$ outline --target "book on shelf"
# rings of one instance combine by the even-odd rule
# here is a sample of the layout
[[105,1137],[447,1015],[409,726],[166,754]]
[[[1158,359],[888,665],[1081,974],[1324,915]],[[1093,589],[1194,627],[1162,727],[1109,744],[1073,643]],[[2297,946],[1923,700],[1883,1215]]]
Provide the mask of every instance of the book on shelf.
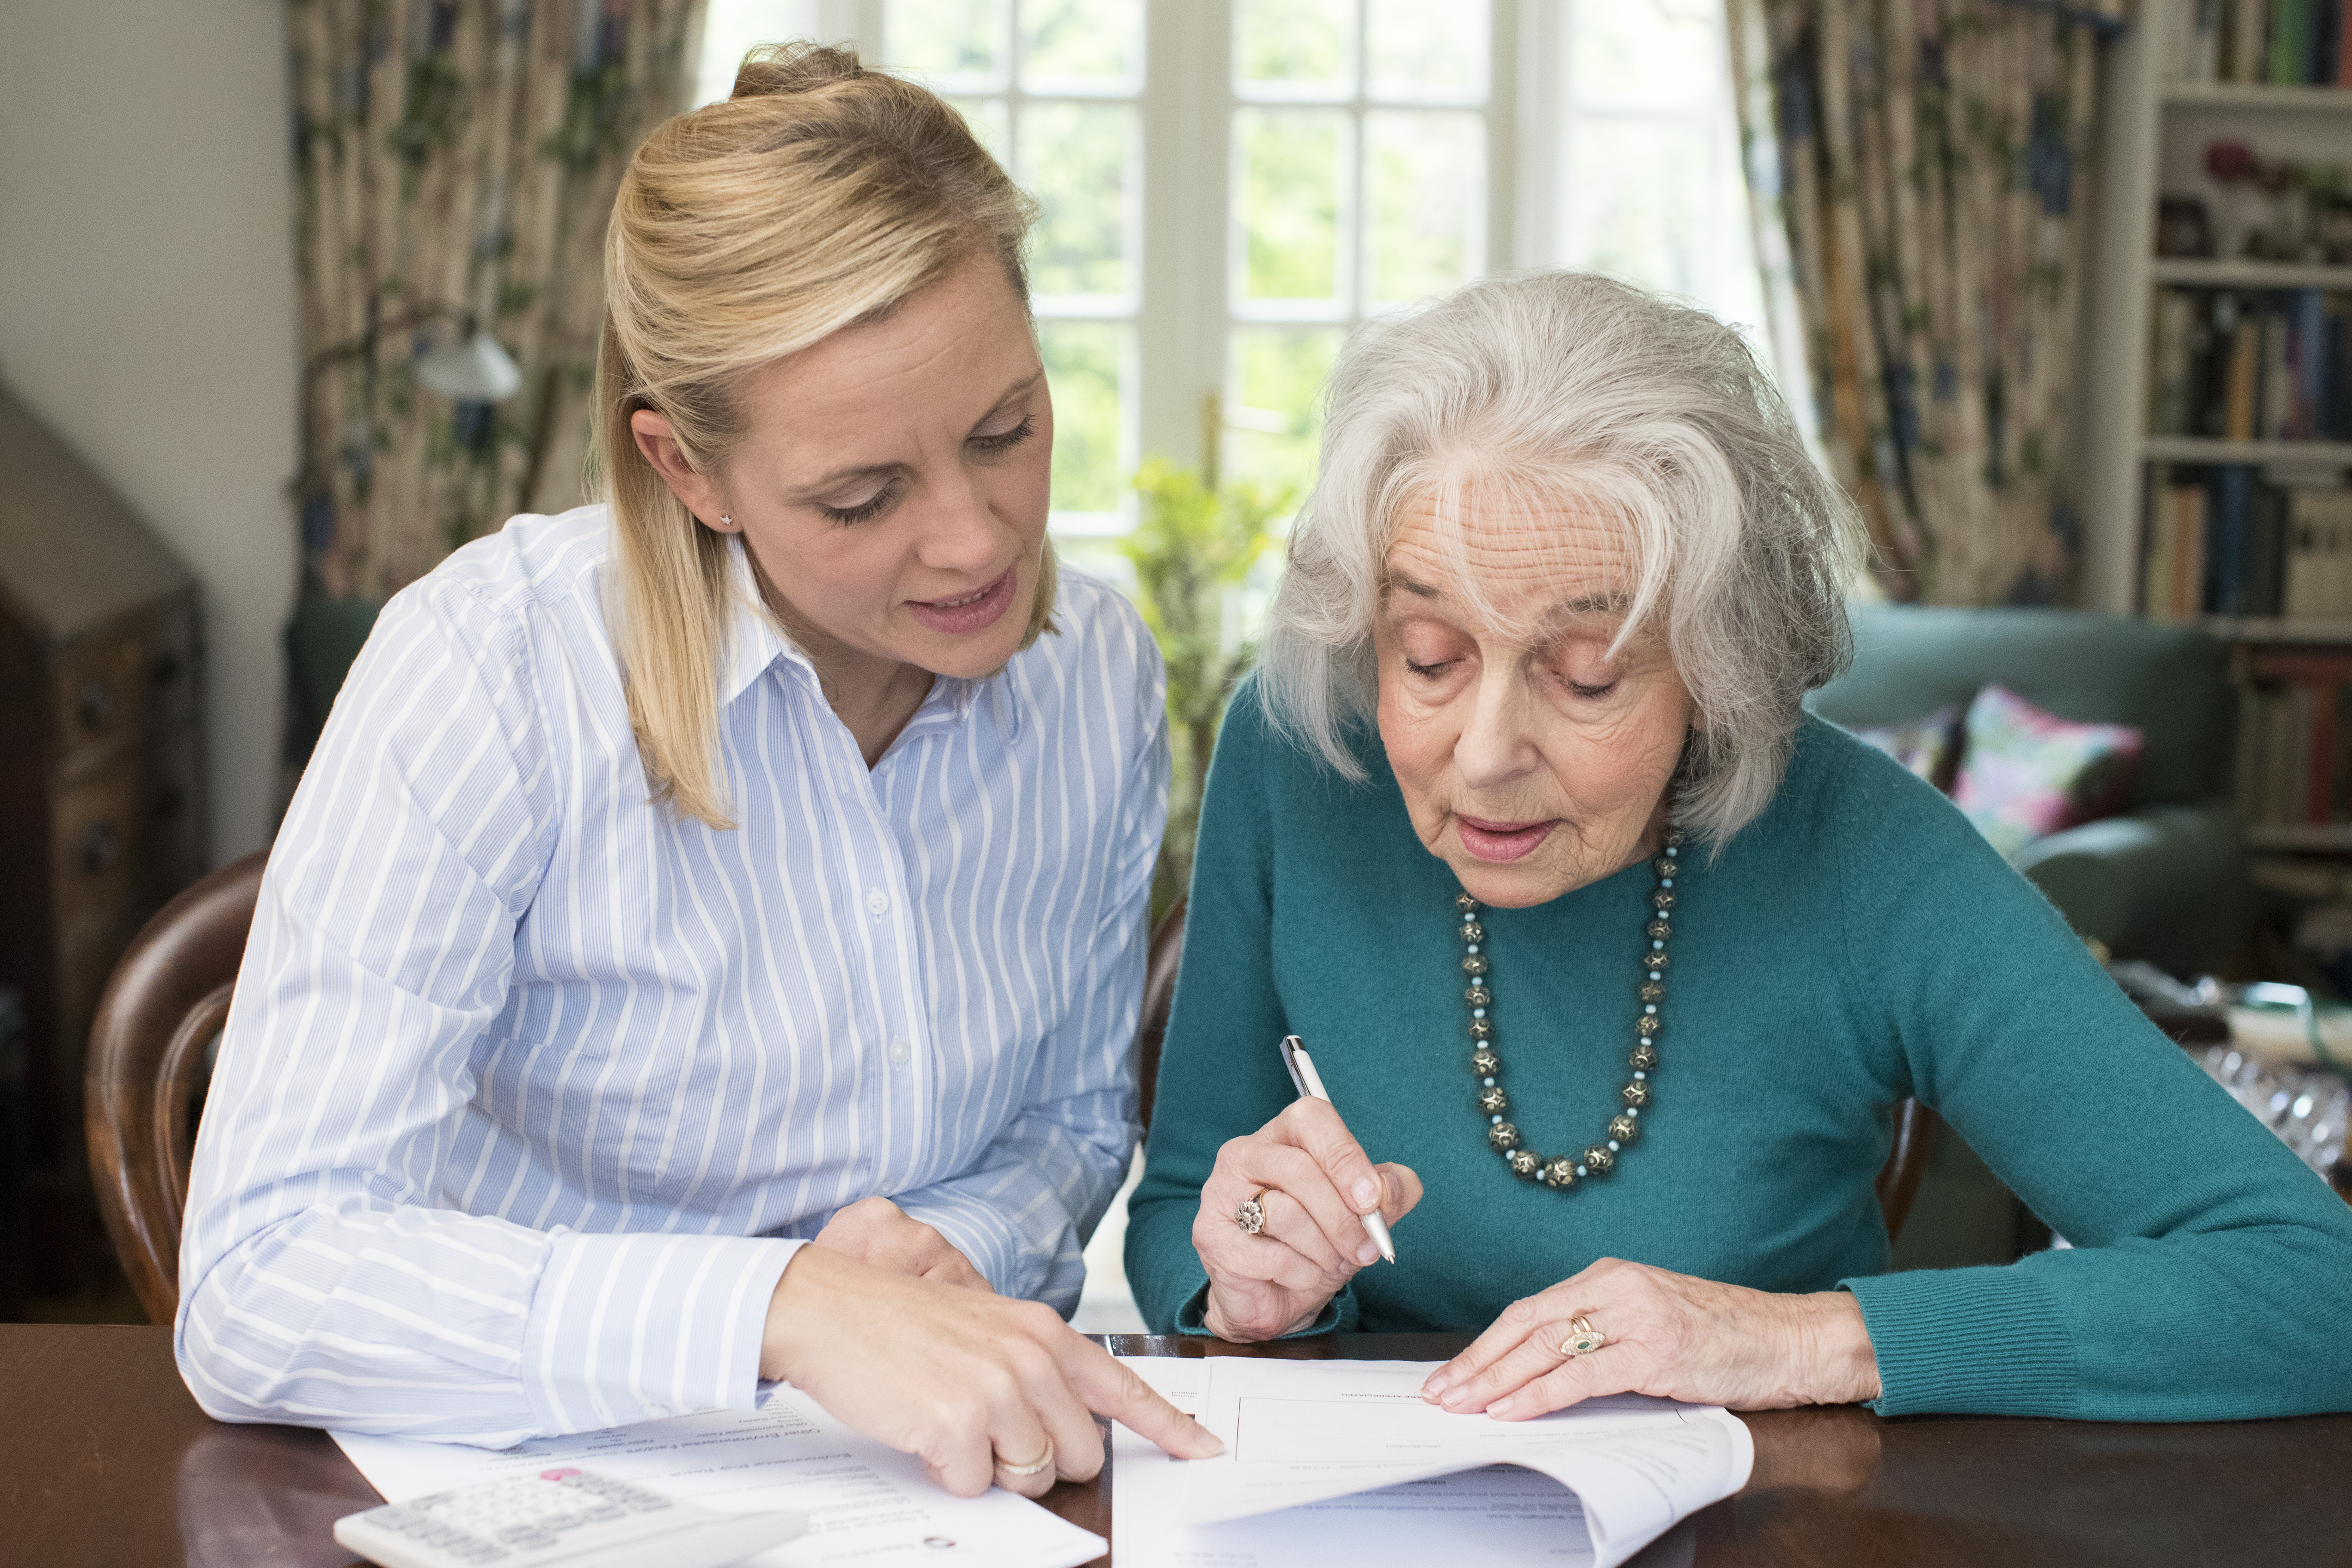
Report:
[[2352,441],[2352,289],[2269,289],[2168,286],[2157,290],[2151,320],[2149,434],[2231,439]]
[[2242,659],[2241,721],[2234,784],[2237,807],[2247,822],[2262,826],[2302,826],[2352,822],[2352,654],[2264,649]]
[[2340,483],[2281,483],[2293,470],[2241,464],[2198,465],[2150,464],[2142,548],[2141,609],[2152,620],[2180,623],[2204,616],[2352,620],[2352,489]]
[[2157,40],[2164,79],[2175,82],[2292,86],[2352,86],[2352,51],[2346,48],[2347,0],[2171,0],[2157,12],[2162,29]]

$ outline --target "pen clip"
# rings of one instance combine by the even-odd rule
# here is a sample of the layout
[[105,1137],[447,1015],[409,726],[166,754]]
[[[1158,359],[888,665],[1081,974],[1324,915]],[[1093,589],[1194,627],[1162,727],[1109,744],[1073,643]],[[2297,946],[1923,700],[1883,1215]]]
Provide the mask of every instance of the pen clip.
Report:
[[1287,1035],[1279,1042],[1278,1048],[1282,1060],[1298,1095],[1303,1098],[1309,1097],[1310,1091],[1297,1066],[1296,1053],[1303,1047],[1303,1043],[1297,1035]]

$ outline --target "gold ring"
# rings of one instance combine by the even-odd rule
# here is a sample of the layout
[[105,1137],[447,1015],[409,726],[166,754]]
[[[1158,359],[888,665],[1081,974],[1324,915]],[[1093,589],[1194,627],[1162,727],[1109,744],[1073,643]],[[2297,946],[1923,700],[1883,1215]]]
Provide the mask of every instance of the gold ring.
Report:
[[1587,1315],[1580,1314],[1570,1319],[1570,1327],[1572,1331],[1560,1342],[1559,1352],[1570,1359],[1599,1350],[1608,1343],[1608,1338],[1594,1326]]
[[1257,1236],[1264,1231],[1266,1220],[1265,1212],[1260,1201],[1269,1189],[1261,1188],[1234,1209],[1234,1219],[1245,1235]]
[[1049,1437],[1047,1447],[1042,1458],[1033,1463],[1016,1465],[1003,1460],[1000,1456],[995,1456],[995,1468],[1008,1475],[1018,1478],[1025,1478],[1043,1473],[1053,1467],[1055,1460],[1055,1448]]

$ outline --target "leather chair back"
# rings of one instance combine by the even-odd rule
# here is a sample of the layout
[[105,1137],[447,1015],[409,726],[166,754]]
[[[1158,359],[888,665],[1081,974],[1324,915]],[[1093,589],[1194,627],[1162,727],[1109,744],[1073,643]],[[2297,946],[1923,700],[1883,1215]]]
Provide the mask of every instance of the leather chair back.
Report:
[[171,1324],[178,1305],[179,1241],[198,1110],[209,1070],[208,1050],[226,1021],[268,857],[257,853],[222,868],[190,886],[152,918],[114,968],[93,1026],[87,1065],[85,1113],[91,1171],[106,1225],[123,1269],[153,1323]]

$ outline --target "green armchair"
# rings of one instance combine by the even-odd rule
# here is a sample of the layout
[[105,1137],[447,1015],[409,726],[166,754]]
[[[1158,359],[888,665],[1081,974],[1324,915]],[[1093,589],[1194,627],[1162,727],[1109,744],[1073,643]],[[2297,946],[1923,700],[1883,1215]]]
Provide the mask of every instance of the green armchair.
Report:
[[1808,699],[1809,708],[1850,729],[1899,723],[1967,700],[1981,686],[1996,682],[2063,719],[2134,725],[2147,737],[2121,815],[2053,834],[2027,846],[2012,861],[2079,931],[2121,957],[2141,958],[2183,978],[2218,969],[2242,941],[2255,911],[2242,829],[2228,802],[2237,702],[2223,646],[2197,630],[2073,611],[2047,609],[1955,609],[1856,604],[1852,612],[1856,658],[1849,672]]

